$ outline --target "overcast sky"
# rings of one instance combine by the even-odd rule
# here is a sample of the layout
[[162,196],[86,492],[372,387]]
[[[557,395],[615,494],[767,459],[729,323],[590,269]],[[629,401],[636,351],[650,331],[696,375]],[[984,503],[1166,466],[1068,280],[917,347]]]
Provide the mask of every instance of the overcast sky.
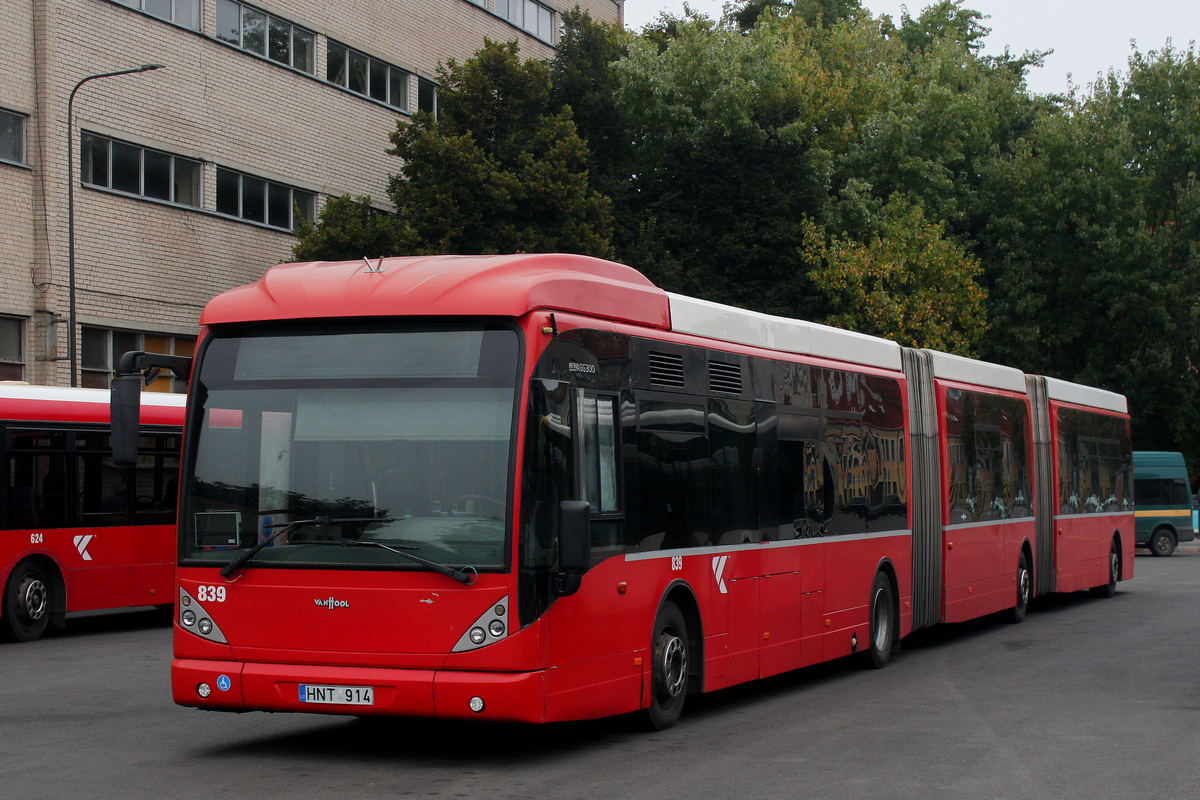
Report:
[[[985,53],[998,54],[1007,46],[1014,55],[1033,50],[1054,50],[1042,68],[1031,71],[1027,80],[1031,90],[1038,93],[1066,92],[1069,72],[1073,83],[1083,88],[1111,68],[1126,73],[1131,38],[1142,52],[1161,49],[1169,38],[1177,50],[1185,50],[1200,37],[1200,0],[1016,0],[966,0],[965,5],[989,16],[983,23],[992,30],[985,44]],[[661,11],[682,12],[684,0],[625,0],[625,26],[635,30],[657,17]],[[907,5],[910,15],[917,16],[930,2],[903,3],[899,0],[863,0],[863,5],[875,14],[887,13],[899,22],[902,6]],[[694,10],[714,18],[719,17],[725,0],[686,0]]]

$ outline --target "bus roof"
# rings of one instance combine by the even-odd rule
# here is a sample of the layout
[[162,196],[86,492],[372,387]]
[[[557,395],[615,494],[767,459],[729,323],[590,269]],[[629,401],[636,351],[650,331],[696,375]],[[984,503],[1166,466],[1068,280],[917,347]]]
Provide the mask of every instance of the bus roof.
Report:
[[1026,394],[1026,383],[1024,373],[1014,368],[968,358],[939,351],[928,350],[931,356],[934,374],[937,378],[1016,392],[1022,394]]
[[591,257],[565,254],[521,254],[486,256],[432,256],[385,258],[375,261],[285,263],[270,269],[259,282],[223,293],[206,306],[200,320],[204,325],[309,318],[385,317],[415,311],[424,316],[521,316],[538,309],[564,311],[726,341],[900,370],[900,348],[895,342],[813,323],[762,314],[664,292],[632,267]]
[[809,322],[764,314],[679,295],[668,293],[672,330],[719,340],[756,346],[778,351],[811,355],[896,370],[901,370],[901,347],[889,340]]
[[1123,395],[1088,386],[1053,378],[1046,377],[1047,395],[1052,400],[1113,411],[1124,414],[1128,412],[1127,400]]
[[1138,451],[1134,450],[1132,455],[1135,468],[1155,466],[1166,467],[1185,467],[1185,461],[1182,453],[1170,451]]
[[538,309],[567,311],[668,330],[670,318],[666,293],[631,267],[596,258],[564,254],[522,254],[486,256],[433,256],[382,258],[376,262],[360,261],[288,263],[271,268],[257,283],[227,291],[210,302],[201,314],[201,324],[292,319],[378,317],[417,313],[424,316],[496,316],[519,317]]
[[[110,391],[103,389],[94,389],[38,386],[19,383],[0,383],[0,419],[51,422],[109,422]],[[183,394],[143,392],[141,396],[141,421],[146,424],[181,425],[186,398]]]

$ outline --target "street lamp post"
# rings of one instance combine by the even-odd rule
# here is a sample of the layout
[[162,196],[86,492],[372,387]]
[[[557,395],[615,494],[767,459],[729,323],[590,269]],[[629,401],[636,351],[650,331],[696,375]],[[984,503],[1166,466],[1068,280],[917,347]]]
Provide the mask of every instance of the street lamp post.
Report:
[[145,64],[140,67],[87,76],[77,82],[70,93],[68,104],[68,232],[69,239],[68,266],[69,319],[68,348],[71,375],[70,384],[73,388],[78,385],[78,362],[76,340],[76,313],[74,211],[74,186],[75,180],[73,150],[73,102],[78,91],[87,82],[103,78],[150,71],[163,68],[163,64]]

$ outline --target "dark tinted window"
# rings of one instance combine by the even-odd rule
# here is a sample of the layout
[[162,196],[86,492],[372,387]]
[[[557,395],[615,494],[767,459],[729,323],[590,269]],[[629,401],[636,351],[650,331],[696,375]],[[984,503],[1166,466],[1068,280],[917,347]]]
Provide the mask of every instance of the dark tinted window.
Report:
[[1190,504],[1187,485],[1181,480],[1165,479],[1135,479],[1135,503],[1140,506],[1161,505],[1181,506]]
[[951,524],[1032,516],[1032,509],[1027,461],[1028,447],[1028,410],[1024,400],[950,388],[946,399],[949,478],[949,516]]
[[1132,459],[1128,423],[1119,417],[1067,408],[1058,410],[1056,448],[1059,461],[1059,514],[1100,513],[1127,510],[1133,506],[1132,485]]

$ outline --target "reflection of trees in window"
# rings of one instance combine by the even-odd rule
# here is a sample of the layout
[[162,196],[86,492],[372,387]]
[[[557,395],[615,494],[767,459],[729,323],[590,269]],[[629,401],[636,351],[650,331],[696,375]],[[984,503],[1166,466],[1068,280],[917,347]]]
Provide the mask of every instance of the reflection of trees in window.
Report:
[[1064,514],[1113,512],[1130,509],[1133,504],[1131,451],[1128,424],[1124,419],[1109,415],[1064,408],[1058,410],[1058,435],[1056,440],[1059,462],[1059,511]]
[[1031,516],[1032,510],[1027,464],[1028,440],[1028,411],[1024,400],[959,389],[948,389],[946,401],[946,427],[949,474],[948,514],[951,524]]

